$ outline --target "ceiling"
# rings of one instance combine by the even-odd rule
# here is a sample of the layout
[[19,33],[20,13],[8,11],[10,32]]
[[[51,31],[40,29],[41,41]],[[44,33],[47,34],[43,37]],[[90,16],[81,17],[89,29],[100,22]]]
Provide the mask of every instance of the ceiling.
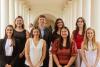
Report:
[[[29,9],[30,8],[32,13],[30,14],[34,16],[33,18],[32,16],[32,20],[34,18],[35,21],[32,23],[36,23],[37,19],[37,18],[40,14],[44,14],[48,19],[48,22],[52,23],[50,24],[54,24],[56,18],[61,16],[63,12],[63,10],[68,2],[68,1],[72,1],[70,0],[20,0],[18,1],[23,1],[26,6],[27,4]],[[52,26],[53,26],[54,25],[52,25]]]
[[[68,2],[68,1],[72,1],[70,0],[21,0],[19,1],[23,1],[26,6],[27,4],[29,9],[30,7],[33,17],[34,15],[33,19],[34,17],[36,21],[36,18],[39,16],[37,15],[43,14],[47,17],[48,17],[51,22],[51,19],[54,23],[55,19],[56,18],[60,16],[61,16],[63,10],[65,6]],[[35,16],[36,16],[36,17],[35,18]]]
[[55,8],[56,9],[62,9],[64,7],[68,0],[24,0],[22,1],[26,1],[27,5],[28,3],[32,10],[33,10],[37,8],[40,9],[38,8],[45,9],[51,9],[51,10]]

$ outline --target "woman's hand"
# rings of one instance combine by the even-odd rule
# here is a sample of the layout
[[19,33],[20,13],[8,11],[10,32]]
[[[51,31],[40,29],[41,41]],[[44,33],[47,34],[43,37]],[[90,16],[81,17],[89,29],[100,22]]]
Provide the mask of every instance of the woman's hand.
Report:
[[64,67],[71,67],[69,65],[65,65]]
[[59,63],[58,67],[62,67]]
[[94,65],[90,66],[92,67],[96,67],[95,63]]
[[40,63],[39,63],[34,66],[35,67],[40,67]]
[[25,55],[24,54],[23,52],[19,54],[19,58],[21,58]]
[[13,67],[11,65],[7,64],[6,63],[5,67]]
[[36,67],[33,65],[29,65],[29,67]]
[[10,65],[8,65],[8,67],[13,67]]
[[91,67],[88,63],[86,66],[87,67]]

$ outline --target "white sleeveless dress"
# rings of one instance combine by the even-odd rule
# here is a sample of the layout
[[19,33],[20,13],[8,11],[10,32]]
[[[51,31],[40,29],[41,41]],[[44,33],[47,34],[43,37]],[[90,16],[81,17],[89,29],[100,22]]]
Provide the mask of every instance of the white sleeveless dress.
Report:
[[[42,56],[42,51],[43,43],[43,39],[40,39],[37,45],[38,46],[35,46],[32,38],[30,38],[30,50],[29,54],[32,64],[35,65],[39,62]],[[29,65],[26,60],[25,63],[27,65]],[[41,67],[43,64],[42,62]]]
[[[93,47],[91,43],[87,43],[89,44],[88,47],[88,51],[85,51],[85,54],[87,61],[91,66],[92,67],[93,64],[95,63],[97,55],[97,50],[92,51],[94,50],[92,50]],[[82,67],[86,67],[85,63],[84,62],[83,60],[81,66]],[[96,67],[100,67],[100,59],[99,61]]]

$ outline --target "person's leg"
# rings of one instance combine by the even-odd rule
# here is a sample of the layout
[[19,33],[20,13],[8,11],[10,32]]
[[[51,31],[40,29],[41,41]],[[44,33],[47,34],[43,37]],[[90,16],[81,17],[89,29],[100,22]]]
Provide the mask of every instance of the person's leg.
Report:
[[0,66],[0,67],[4,67],[1,63]]
[[19,67],[24,67],[25,65],[25,57],[21,58],[19,58],[18,63]]
[[49,65],[49,57],[48,59],[47,55],[43,63],[43,67],[48,67]]
[[29,66],[25,64],[24,67],[29,67]]
[[18,57],[17,59],[12,67],[19,67],[18,61]]
[[71,65],[71,67],[75,67],[75,65]]
[[81,56],[80,49],[77,49],[78,53],[77,57],[75,61],[75,67],[80,67],[81,65]]
[[46,56],[43,62],[43,67],[49,67],[49,51],[47,51],[46,54]]
[[56,64],[53,59],[53,67],[56,67]]
[[53,53],[49,52],[49,67],[53,67],[53,59],[52,54]]

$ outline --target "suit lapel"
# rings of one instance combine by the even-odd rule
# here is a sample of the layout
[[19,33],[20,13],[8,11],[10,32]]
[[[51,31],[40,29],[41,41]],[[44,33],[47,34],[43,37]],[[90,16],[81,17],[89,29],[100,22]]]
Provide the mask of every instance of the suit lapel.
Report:
[[5,55],[5,50],[6,40],[8,39],[4,39],[3,43],[2,47],[3,45],[3,49]]

